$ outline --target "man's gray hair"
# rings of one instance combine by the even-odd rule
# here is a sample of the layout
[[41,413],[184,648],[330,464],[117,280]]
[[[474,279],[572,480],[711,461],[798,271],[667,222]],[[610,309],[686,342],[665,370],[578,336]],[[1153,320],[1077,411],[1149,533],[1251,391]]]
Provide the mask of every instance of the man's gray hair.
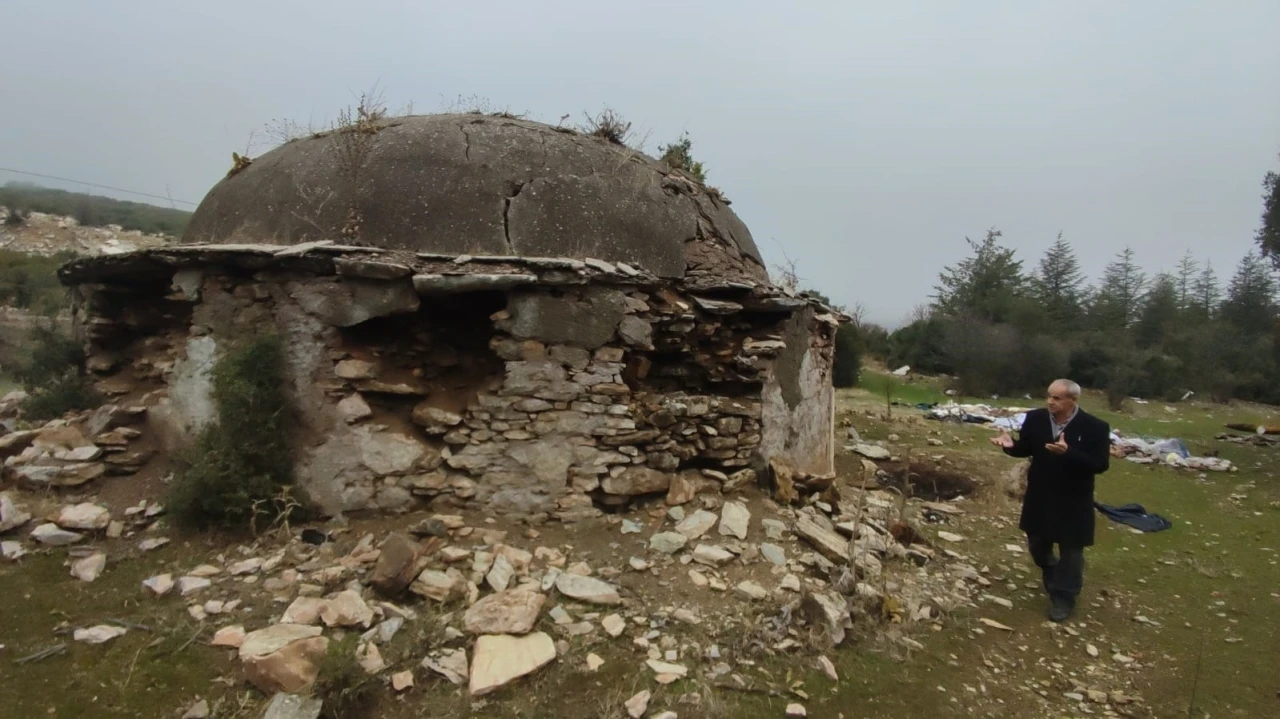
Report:
[[1082,393],[1082,390],[1079,384],[1069,379],[1058,379],[1053,382],[1051,386],[1056,385],[1062,387],[1072,399],[1079,399]]

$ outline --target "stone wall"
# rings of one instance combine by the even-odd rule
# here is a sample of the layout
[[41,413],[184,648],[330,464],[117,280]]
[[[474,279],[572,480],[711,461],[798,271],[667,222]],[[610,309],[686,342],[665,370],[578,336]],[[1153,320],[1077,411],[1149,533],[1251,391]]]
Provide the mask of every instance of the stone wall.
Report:
[[396,511],[421,503],[479,503],[501,512],[577,518],[640,495],[666,493],[672,504],[753,481],[762,456],[786,458],[803,473],[833,472],[830,373],[835,316],[767,287],[683,286],[608,263],[502,258],[495,268],[467,258],[416,258],[402,263],[346,253],[325,263],[306,252],[266,257],[259,250],[202,248],[134,276],[98,269],[97,282],[73,282],[80,297],[77,315],[90,348],[91,365],[115,394],[134,394],[150,406],[153,428],[178,446],[213,417],[209,371],[228,343],[268,329],[284,337],[292,394],[298,407],[299,480],[327,513],[373,508]]

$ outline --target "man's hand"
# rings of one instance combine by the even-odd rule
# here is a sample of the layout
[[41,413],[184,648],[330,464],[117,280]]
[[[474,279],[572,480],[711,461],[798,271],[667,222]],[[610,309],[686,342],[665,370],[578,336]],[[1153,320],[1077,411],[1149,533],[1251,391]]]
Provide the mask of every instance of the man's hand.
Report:
[[1003,449],[1009,449],[1014,446],[1014,442],[1007,430],[1002,430],[999,436],[991,438],[990,442],[994,445]]
[[1049,443],[1045,445],[1047,450],[1051,453],[1057,455],[1063,455],[1067,452],[1068,448],[1066,441],[1066,434],[1064,431],[1059,437],[1057,441],[1053,443]]

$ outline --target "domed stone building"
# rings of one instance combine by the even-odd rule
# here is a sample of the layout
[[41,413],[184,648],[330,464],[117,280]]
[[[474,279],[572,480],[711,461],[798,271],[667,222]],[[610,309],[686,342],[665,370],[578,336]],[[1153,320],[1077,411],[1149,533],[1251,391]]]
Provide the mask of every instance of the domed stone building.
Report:
[[475,503],[502,512],[578,517],[637,496],[666,492],[671,503],[753,482],[769,460],[782,460],[803,477],[833,475],[833,336],[842,316],[772,284],[750,233],[721,196],[662,163],[608,140],[524,120],[475,115],[436,115],[380,119],[293,141],[235,168],[203,198],[180,245],[70,262],[59,273],[76,298],[76,320],[101,387],[124,402],[146,402],[151,428],[176,449],[213,417],[210,370],[227,346],[265,330],[284,338],[291,394],[299,411],[297,472],[300,483],[326,512],[408,508],[421,501]]

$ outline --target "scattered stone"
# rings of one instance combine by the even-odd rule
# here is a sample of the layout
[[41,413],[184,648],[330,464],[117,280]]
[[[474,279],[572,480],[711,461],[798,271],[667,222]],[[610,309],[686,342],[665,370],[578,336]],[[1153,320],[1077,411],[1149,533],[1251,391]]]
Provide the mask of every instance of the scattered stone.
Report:
[[505,591],[508,587],[515,574],[515,570],[505,556],[499,555],[494,558],[492,566],[486,576],[486,581],[495,591],[500,592]]
[[187,576],[202,578],[212,577],[221,574],[222,570],[212,565],[204,564],[206,565],[201,565],[189,572]]
[[397,692],[402,692],[414,686],[414,676],[412,670],[404,671],[392,674],[391,679],[393,690]]
[[650,548],[655,551],[666,554],[674,554],[684,548],[689,538],[678,532],[662,532],[652,536],[650,540]]
[[774,540],[779,540],[784,539],[787,531],[786,524],[780,520],[772,519],[762,519],[761,523],[764,528],[768,538]]
[[671,663],[659,660],[651,659],[645,663],[655,674],[660,676],[665,675],[673,676],[677,678],[681,678],[687,675],[688,671],[687,667],[679,664]]
[[273,698],[261,719],[318,719],[323,707],[322,699],[286,693],[277,693]]
[[807,717],[807,711],[803,705],[796,703],[791,703],[786,707],[785,716],[789,718],[798,717]]
[[73,639],[76,641],[91,644],[103,644],[127,633],[126,629],[122,627],[110,625],[98,625],[84,629],[76,629],[73,633]]
[[793,530],[796,534],[813,545],[823,557],[833,562],[842,563],[848,560],[848,541],[836,532],[821,525],[812,516],[802,512],[798,517]]
[[769,562],[777,566],[786,566],[787,562],[785,551],[779,546],[769,543],[762,543],[760,546],[760,553]]
[[570,573],[562,573],[557,579],[555,585],[557,591],[566,596],[586,603],[610,605],[620,603],[621,599],[614,587],[606,582],[593,578]]
[[491,634],[504,634],[523,635],[531,631],[536,623],[546,599],[545,595],[531,589],[515,588],[484,597],[471,606],[466,612],[463,619],[466,631],[476,635]]
[[209,706],[206,700],[201,699],[194,704],[182,715],[182,719],[208,719],[210,712]]
[[382,657],[375,643],[368,642],[363,644],[358,648],[357,653],[358,661],[361,667],[368,675],[373,676],[377,675],[386,668],[386,664]]
[[635,534],[643,532],[643,526],[635,521],[628,519],[623,519],[621,526],[621,534]]
[[818,626],[824,631],[834,646],[840,646],[846,635],[846,629],[849,624],[849,610],[844,597],[837,593],[809,593],[802,596],[800,610],[810,624]]
[[605,663],[603,659],[594,653],[589,653],[586,659],[588,670],[592,672],[596,672]]
[[106,529],[111,520],[109,509],[90,503],[81,503],[81,504],[65,506],[59,512],[55,520],[55,524],[64,529],[94,531]]
[[379,592],[389,597],[398,596],[414,581],[417,561],[420,555],[419,544],[403,534],[392,533],[383,544],[370,583]]
[[212,586],[211,580],[202,577],[188,576],[183,576],[177,580],[177,586],[181,596],[187,596]]
[[713,513],[703,510],[697,510],[676,525],[675,531],[683,535],[691,541],[700,538],[716,524],[718,517]]
[[469,692],[471,696],[481,696],[508,684],[514,680],[532,673],[555,660],[557,654],[555,644],[547,634],[538,632],[520,637],[505,635],[485,635],[478,638],[475,645],[475,654],[470,673]]
[[1000,630],[1010,632],[1015,632],[1013,628],[991,619],[985,618],[979,618],[979,622],[989,627]]
[[781,589],[798,593],[802,591],[802,586],[799,578],[793,574],[788,574],[784,576],[779,585]]
[[709,566],[717,567],[726,564],[734,559],[734,555],[725,549],[715,545],[698,544],[693,551],[693,561]]
[[769,595],[768,591],[756,582],[750,580],[741,582],[735,587],[735,591],[738,595],[750,600],[760,600],[767,599]]
[[446,602],[457,593],[463,582],[463,576],[455,570],[451,569],[446,572],[428,569],[422,572],[410,586],[410,591],[438,602]]
[[286,609],[281,618],[281,624],[288,624],[313,625],[320,622],[321,613],[326,609],[328,602],[320,597],[298,596]]
[[175,584],[171,574],[162,574],[143,580],[142,584],[144,588],[150,591],[157,597],[165,596],[174,588]]
[[54,522],[38,525],[31,533],[31,538],[43,545],[50,546],[65,546],[78,542],[83,539],[83,535],[61,529]]
[[210,642],[210,646],[216,646],[235,648],[239,648],[243,642],[246,635],[244,627],[240,625],[231,625],[223,628],[217,631]]
[[170,543],[169,539],[165,537],[158,537],[142,540],[139,544],[139,549],[144,552],[153,551]]
[[73,560],[70,567],[70,574],[81,581],[92,582],[98,578],[105,569],[106,561],[106,555],[101,552],[95,552],[85,557]]
[[228,566],[227,571],[231,576],[242,576],[256,573],[261,570],[265,561],[260,558],[252,558],[237,562]]
[[264,692],[299,692],[313,684],[318,674],[319,664],[327,651],[329,640],[321,635],[320,627],[291,624],[280,624],[246,634],[238,652],[247,679]]
[[619,636],[625,631],[626,623],[619,614],[611,614],[603,619],[601,623],[603,628],[610,636],[615,638]]
[[834,682],[839,682],[839,677],[835,665],[827,656],[818,656],[818,662],[819,666],[826,675]]
[[467,681],[469,671],[468,658],[464,649],[445,649],[437,653],[426,657],[421,664],[423,668],[436,673],[442,676],[455,685],[461,685]]
[[359,593],[353,590],[345,590],[324,603],[319,616],[327,627],[349,627],[358,626],[367,628],[371,626],[374,616],[373,610],[363,599]]
[[891,456],[891,452],[886,448],[875,445],[861,443],[863,444],[856,444],[852,446],[852,451],[869,459],[874,460],[888,460]]
[[32,519],[32,515],[18,507],[12,500],[8,493],[0,493],[0,534],[11,531],[24,525]]
[[651,698],[651,691],[645,690],[636,694],[625,702],[625,708],[630,719],[639,719],[644,716],[648,709],[648,705]]
[[945,531],[941,531],[936,535],[942,540],[953,543],[956,543],[964,541],[964,537],[960,535]]
[[741,540],[745,540],[749,529],[750,513],[746,506],[737,502],[726,502],[723,507],[720,519],[719,533],[723,536],[734,536]]
[[1095,645],[1091,644],[1086,644],[1086,653],[1091,657],[1096,659],[1099,655],[1099,651]]
[[27,553],[20,542],[12,541],[2,541],[0,544],[0,556],[9,561],[16,561]]

